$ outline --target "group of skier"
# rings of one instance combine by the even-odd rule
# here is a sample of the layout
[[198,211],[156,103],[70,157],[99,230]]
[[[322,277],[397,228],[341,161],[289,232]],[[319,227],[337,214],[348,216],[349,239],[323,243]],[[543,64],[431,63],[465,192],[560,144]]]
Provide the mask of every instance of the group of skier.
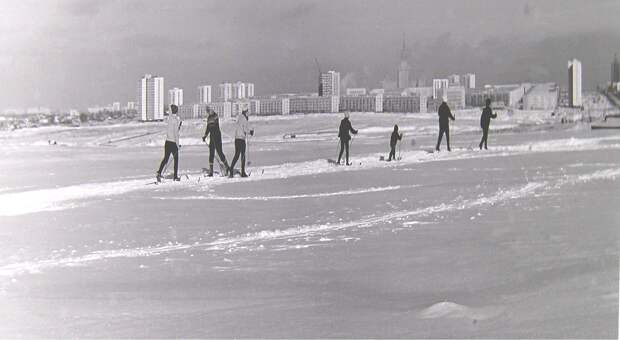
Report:
[[[235,173],[234,169],[237,161],[241,158],[241,177],[249,177],[245,171],[246,159],[246,147],[248,135],[253,136],[255,131],[250,128],[248,121],[248,106],[244,105],[241,113],[237,118],[235,133],[235,153],[231,164],[229,166],[222,148],[221,130],[219,124],[219,118],[216,112],[210,109],[208,110],[207,125],[202,139],[204,143],[209,136],[209,167],[207,171],[207,176],[213,177],[213,165],[216,153],[222,165],[226,175],[232,178]],[[179,181],[178,172],[178,162],[179,132],[183,123],[178,115],[178,107],[175,105],[170,105],[170,114],[167,123],[167,128],[166,139],[164,149],[164,157],[161,162],[156,175],[157,182],[160,182],[162,178],[162,172],[169,160],[171,154],[174,159],[174,168],[173,181]]]
[[237,161],[241,158],[241,177],[248,177],[245,170],[247,141],[248,135],[253,136],[254,130],[249,127],[248,118],[248,106],[243,106],[241,114],[237,118],[235,133],[235,153],[232,162],[229,167],[222,149],[221,131],[219,124],[219,117],[215,111],[209,109],[207,120],[207,126],[204,134],[202,138],[203,142],[206,142],[206,138],[210,136],[209,145],[209,167],[206,176],[213,177],[213,165],[216,151],[221,163],[223,163],[223,169],[230,178],[234,177],[234,168]]
[[[447,145],[447,150],[451,151],[450,147],[449,126],[449,120],[455,120],[455,118],[447,104],[444,100],[438,109],[439,123],[439,134],[435,150],[440,152],[440,146],[442,139],[442,137],[445,133]],[[482,151],[483,145],[486,151],[487,145],[488,133],[491,119],[494,119],[498,116],[492,112],[491,105],[491,100],[487,98],[485,102],[485,107],[483,108],[480,120],[480,124],[483,133],[482,138],[479,144],[479,147]]]
[[[247,138],[254,135],[254,130],[249,127],[248,104],[244,104],[237,118],[235,132],[235,153],[231,164],[229,166],[222,148],[221,130],[219,124],[219,117],[215,111],[208,108],[207,125],[202,139],[204,143],[209,136],[209,166],[206,176],[213,177],[213,166],[216,153],[219,158],[221,167],[225,174],[232,178],[235,172],[234,168],[237,161],[241,158],[241,178],[249,175],[245,172],[246,160]],[[164,157],[157,172],[157,182],[161,181],[163,170],[169,160],[171,154],[174,159],[174,180],[179,182],[178,171],[178,161],[179,133],[182,123],[177,114],[179,108],[175,105],[170,105],[171,112],[167,124],[166,140],[164,148]],[[351,133],[355,135],[359,132],[351,126],[349,113],[345,112],[344,117],[340,123],[338,135],[339,139],[339,152],[336,164],[340,166],[343,153],[345,153],[345,164],[350,165],[349,154],[351,139]],[[443,136],[446,135],[447,150],[450,151],[449,120],[456,120],[444,98],[438,109],[439,123],[439,133],[435,150],[440,152],[440,146]],[[492,112],[490,99],[486,99],[485,106],[482,111],[480,122],[482,130],[482,138],[478,147],[487,149],[487,143],[490,120],[498,116]],[[399,132],[399,126],[395,124],[390,139],[390,149],[388,161],[396,160],[396,148],[398,141],[402,140],[403,134]]]

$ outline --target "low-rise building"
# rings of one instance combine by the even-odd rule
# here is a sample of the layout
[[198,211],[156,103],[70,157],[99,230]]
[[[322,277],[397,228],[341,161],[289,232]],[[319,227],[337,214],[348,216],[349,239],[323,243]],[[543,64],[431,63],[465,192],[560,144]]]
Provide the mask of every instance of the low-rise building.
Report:
[[207,117],[208,113],[209,105],[212,104],[202,103],[197,103],[193,104],[185,104],[178,107],[178,115],[183,119],[190,119],[203,118]]
[[432,97],[433,95],[433,88],[431,87],[412,87],[404,89],[403,94],[403,95],[407,95],[407,96],[415,94],[422,96],[428,97]]
[[532,84],[518,84],[514,85],[487,85],[482,89],[471,90],[466,95],[466,105],[476,107],[483,107],[487,98],[491,99],[491,100],[494,105],[502,105],[507,107],[518,108],[522,106],[522,100],[524,95],[530,88]]
[[461,86],[456,86],[454,87],[450,87],[443,89],[442,94],[446,96],[446,101],[450,108],[454,110],[464,109],[466,104],[465,92],[465,88]]
[[339,111],[342,112],[348,111],[349,112],[383,112],[383,94],[378,94],[376,95],[355,95],[341,96],[339,102]]
[[543,84],[535,84],[526,94],[523,98],[523,110],[551,110],[556,108],[558,103],[558,96],[559,94],[557,85],[553,83],[547,83]]
[[189,119],[194,118],[194,109],[192,104],[188,104],[186,105],[182,105],[178,106],[178,116],[182,119]]
[[288,115],[290,112],[290,99],[286,97],[274,97],[272,98],[263,98],[256,100],[257,104],[257,109],[255,110],[257,115]]
[[311,96],[307,97],[293,97],[289,98],[290,113],[334,113],[339,111],[339,96],[319,96],[317,97]]
[[367,95],[367,91],[366,88],[347,88],[346,91],[346,96],[363,96]]
[[383,112],[408,113],[418,113],[425,110],[421,106],[427,106],[421,102],[427,98],[422,96],[415,94],[408,96],[385,96],[383,99]]
[[225,102],[213,102],[207,105],[212,110],[216,112],[221,119],[231,119],[233,115],[232,114],[232,102],[228,101],[223,101]]
[[438,112],[438,109],[442,102],[443,102],[442,98],[437,98],[429,97],[427,101],[427,112],[435,113]]

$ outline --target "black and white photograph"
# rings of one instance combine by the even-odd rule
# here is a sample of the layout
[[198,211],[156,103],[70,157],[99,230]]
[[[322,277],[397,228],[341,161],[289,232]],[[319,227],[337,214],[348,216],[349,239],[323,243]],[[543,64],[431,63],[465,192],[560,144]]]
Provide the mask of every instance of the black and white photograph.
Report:
[[0,339],[371,339],[619,339],[620,243],[620,0],[0,0]]

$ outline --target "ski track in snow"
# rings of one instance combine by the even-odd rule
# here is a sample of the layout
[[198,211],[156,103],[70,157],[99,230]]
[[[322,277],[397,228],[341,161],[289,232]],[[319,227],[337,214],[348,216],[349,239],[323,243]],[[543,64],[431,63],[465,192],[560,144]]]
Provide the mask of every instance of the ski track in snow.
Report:
[[72,208],[78,206],[75,202],[71,203],[71,201],[77,201],[100,196],[108,196],[121,195],[133,191],[146,189],[145,185],[147,180],[134,180],[117,182],[97,183],[86,184],[47,189],[35,190],[11,193],[0,195],[0,216],[14,216],[38,212],[62,210]]
[[[581,175],[567,175],[553,182],[544,181],[540,182],[532,182],[507,189],[501,189],[491,195],[468,199],[462,199],[452,203],[445,203],[412,210],[406,210],[389,213],[346,222],[305,225],[279,230],[265,230],[236,236],[222,237],[209,242],[195,242],[191,244],[175,243],[169,243],[163,246],[143,247],[128,249],[114,249],[97,251],[81,256],[22,262],[4,265],[0,267],[0,276],[12,278],[18,275],[29,273],[39,273],[45,270],[61,267],[79,266],[108,259],[146,257],[187,250],[196,249],[211,251],[261,250],[267,249],[263,243],[286,240],[287,249],[303,249],[310,246],[306,244],[297,245],[289,243],[291,239],[297,239],[313,237],[320,237],[325,240],[328,234],[346,229],[361,228],[367,228],[393,221],[402,222],[403,227],[408,227],[408,218],[426,216],[438,213],[463,210],[493,205],[512,200],[520,199],[558,188],[564,185],[572,185],[581,184],[597,180],[615,179],[620,176],[620,168],[611,168]],[[276,244],[267,245],[275,250],[282,250],[282,244]],[[324,245],[324,241],[319,244]]]
[[228,200],[237,201],[254,200],[259,201],[282,200],[305,198],[319,198],[337,196],[353,195],[371,193],[390,191],[419,187],[419,185],[399,185],[395,186],[377,187],[372,187],[364,189],[350,190],[309,194],[287,195],[261,196],[220,196],[214,195],[192,196],[167,196],[155,197],[153,198],[164,200]]
[[372,154],[362,157],[354,158],[354,164],[362,164],[350,167],[341,167],[330,165],[324,159],[294,163],[289,163],[253,168],[256,175],[243,179],[239,178],[231,179],[220,177],[205,179],[197,172],[188,172],[192,177],[179,183],[165,183],[161,185],[147,186],[152,177],[120,181],[84,184],[55,188],[0,194],[0,216],[15,216],[32,213],[69,209],[85,205],[84,200],[126,194],[130,192],[150,190],[154,191],[165,190],[187,189],[195,191],[205,191],[215,186],[233,183],[263,180],[284,179],[293,177],[351,171],[358,171],[379,168],[394,168],[421,163],[437,161],[449,161],[479,158],[502,157],[542,152],[582,151],[608,149],[620,149],[620,144],[612,144],[607,142],[620,140],[620,135],[596,138],[574,138],[550,140],[527,144],[498,146],[484,152],[476,150],[456,149],[452,152],[428,153],[422,150],[406,151],[402,153],[402,161],[388,163],[378,160],[383,153]]
[[424,319],[447,318],[464,318],[472,320],[484,320],[492,318],[502,313],[503,309],[502,307],[492,306],[487,306],[478,308],[474,308],[448,301],[444,301],[435,304],[421,311],[417,314],[418,318]]

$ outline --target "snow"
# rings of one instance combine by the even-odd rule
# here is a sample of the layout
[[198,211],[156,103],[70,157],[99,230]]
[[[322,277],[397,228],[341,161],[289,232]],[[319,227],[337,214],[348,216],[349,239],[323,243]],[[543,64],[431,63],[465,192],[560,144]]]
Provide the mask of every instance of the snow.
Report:
[[501,313],[502,309],[500,308],[494,307],[472,308],[452,302],[445,301],[434,304],[418,313],[419,317],[423,319],[446,318],[466,318],[477,321],[478,320],[484,320],[489,319]]
[[[341,115],[319,115],[249,118],[258,133],[250,142],[250,178],[202,177],[209,152],[200,138],[204,130],[203,121],[188,121],[181,132],[180,171],[182,181],[151,184],[162,156],[163,124],[134,124],[81,128],[43,128],[0,134],[4,154],[0,166],[9,176],[0,176],[0,302],[3,318],[0,328],[1,337],[174,337],[349,338],[578,337],[601,338],[617,337],[618,216],[620,169],[620,135],[611,131],[592,131],[587,124],[558,125],[548,112],[516,112],[510,116],[501,112],[492,123],[488,151],[476,149],[480,138],[478,110],[458,111],[451,132],[452,152],[426,153],[435,147],[436,114],[404,115],[354,113],[350,120],[360,132],[352,143],[352,166],[333,166],[325,160],[337,157],[336,130]],[[378,161],[388,153],[389,136],[396,122],[405,133],[398,162]],[[232,122],[222,122],[225,154],[232,157]],[[290,132],[298,136],[293,139],[281,138]],[[49,138],[65,146],[48,145]]]
[[[497,147],[489,153],[482,153],[465,149],[455,148],[453,153],[429,154],[423,151],[402,152],[403,159],[397,163],[386,163],[378,160],[380,153],[356,158],[361,164],[355,167],[341,169],[330,165],[322,159],[297,163],[286,163],[272,166],[260,167],[261,175],[252,177],[246,180],[221,178],[216,177],[208,181],[184,183],[179,185],[192,189],[205,191],[213,186],[234,183],[241,181],[259,181],[271,179],[284,179],[297,176],[304,176],[345,171],[355,171],[415,164],[424,162],[472,159],[484,157],[507,157],[524,152],[552,152],[576,150],[588,150],[609,148],[620,149],[620,144],[605,144],[605,142],[620,141],[620,135],[597,138],[574,138],[551,140],[535,143]],[[76,185],[51,189],[25,191],[14,193],[0,194],[0,216],[12,216],[45,211],[50,211],[74,208],[78,206],[75,201],[83,201],[95,197],[121,195],[140,190],[159,190],[157,186],[146,187],[150,180],[149,176],[140,179],[102,183],[95,183]],[[234,200],[271,200],[349,195],[399,189],[399,187],[391,187],[377,188],[373,187],[360,190],[297,195],[271,196],[227,197],[207,196],[157,197],[161,199],[184,199],[188,200],[205,199]],[[200,175],[194,171],[192,180],[196,181]]]

